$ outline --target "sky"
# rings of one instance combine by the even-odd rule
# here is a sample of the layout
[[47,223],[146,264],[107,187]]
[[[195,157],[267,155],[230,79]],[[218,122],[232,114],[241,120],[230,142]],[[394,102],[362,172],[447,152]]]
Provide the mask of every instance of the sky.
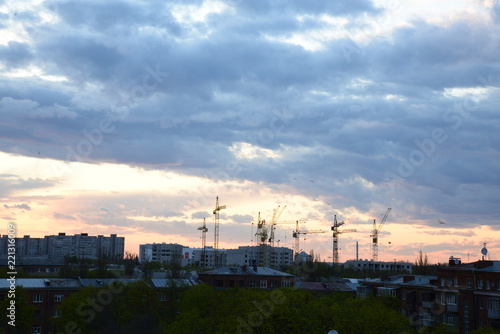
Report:
[[300,249],[320,254],[323,261],[332,261],[332,235],[330,229],[335,217],[354,232],[340,234],[340,262],[356,258],[356,241],[361,259],[370,259],[373,220],[379,223],[389,207],[391,211],[380,231],[378,259],[414,262],[420,250],[433,262],[446,262],[451,255],[465,261],[479,260],[485,242],[491,259],[500,258],[500,117],[498,107],[500,103],[500,2],[481,0],[400,1],[200,0],[144,1],[0,0],[0,220],[6,235],[8,223],[16,223],[17,235],[37,237],[60,233],[116,234],[125,237],[126,250],[136,254],[140,243],[165,242],[201,247],[201,226],[205,217],[208,228],[207,245],[213,245],[215,196],[227,208],[220,211],[220,248],[256,245],[255,226],[259,214],[269,222],[276,208],[283,209],[276,230],[276,244],[293,248],[292,221],[303,220],[301,231],[325,231],[301,235]]

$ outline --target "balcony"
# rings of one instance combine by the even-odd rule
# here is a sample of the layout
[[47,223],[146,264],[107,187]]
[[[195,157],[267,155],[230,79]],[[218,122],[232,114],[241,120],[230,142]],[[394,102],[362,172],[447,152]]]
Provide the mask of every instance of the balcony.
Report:
[[488,312],[488,318],[493,319],[500,319],[500,310],[496,309],[489,309],[487,310]]
[[458,305],[454,304],[447,304],[447,311],[450,312],[458,312]]

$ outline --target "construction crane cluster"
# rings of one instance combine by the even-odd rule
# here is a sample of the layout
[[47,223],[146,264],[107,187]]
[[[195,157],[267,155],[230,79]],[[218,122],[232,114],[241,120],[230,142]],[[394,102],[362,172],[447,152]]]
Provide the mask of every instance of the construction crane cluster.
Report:
[[[325,230],[314,230],[300,229],[299,224],[303,224],[307,222],[303,220],[278,221],[286,206],[279,206],[273,210],[273,215],[269,222],[261,218],[260,212],[258,213],[257,224],[257,230],[255,234],[257,243],[260,247],[260,260],[261,266],[265,266],[269,265],[274,266],[276,262],[275,245],[275,230],[277,225],[284,224],[294,224],[295,226],[292,235],[294,239],[294,261],[297,262],[297,257],[300,252],[300,235],[325,233]],[[338,229],[346,223],[338,220],[335,214],[333,224],[331,227],[333,243],[332,248],[332,261],[335,266],[339,261],[339,235],[345,233],[357,232],[357,229]],[[219,229],[220,211],[226,209],[226,205],[220,205],[218,196],[217,195],[215,207],[213,211],[214,219],[214,263],[216,267],[220,267],[221,261],[218,253],[219,247]],[[379,234],[390,213],[391,208],[388,208],[379,225],[377,225],[376,220],[373,221],[373,230],[370,236],[372,240],[372,261],[378,261],[378,240]],[[208,228],[204,217],[203,225],[197,228],[202,234],[202,254],[200,264],[203,267],[207,266],[206,241],[206,235]],[[268,265],[268,248],[271,253],[270,262]]]

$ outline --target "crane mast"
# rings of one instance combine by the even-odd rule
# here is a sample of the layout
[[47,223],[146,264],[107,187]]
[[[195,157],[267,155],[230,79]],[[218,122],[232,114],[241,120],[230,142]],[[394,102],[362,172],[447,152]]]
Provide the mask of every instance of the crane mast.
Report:
[[300,251],[300,247],[299,243],[300,235],[312,234],[319,233],[325,233],[325,231],[321,230],[298,231],[298,224],[296,228],[296,229],[293,233],[293,238],[295,238],[294,253],[294,262],[297,262],[297,257]]
[[203,225],[197,228],[202,231],[202,252],[200,264],[201,267],[205,267],[206,265],[206,234],[208,230],[208,229],[206,226],[205,217],[203,220]]
[[391,210],[391,208],[388,208],[380,223],[377,228],[376,220],[374,218],[373,223],[373,230],[371,235],[372,241],[372,260],[375,262],[379,261],[378,260],[378,236],[385,222],[386,221]]
[[352,229],[340,230],[338,228],[346,223],[344,221],[338,222],[335,214],[334,219],[334,223],[332,227],[331,225],[331,229],[333,232],[333,250],[332,259],[333,265],[334,265],[338,264],[339,260],[338,236],[343,233],[357,232],[356,231],[356,229]]
[[216,203],[215,208],[213,211],[215,224],[214,229],[214,254],[215,266],[216,268],[220,267],[221,262],[219,258],[218,250],[219,244],[219,216],[220,210],[225,209],[227,205],[219,205],[219,199],[217,195],[216,199]]

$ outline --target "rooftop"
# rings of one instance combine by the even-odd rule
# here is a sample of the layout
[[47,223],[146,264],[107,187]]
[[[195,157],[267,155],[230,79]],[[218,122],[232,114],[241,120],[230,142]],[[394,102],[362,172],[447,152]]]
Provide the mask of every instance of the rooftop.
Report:
[[243,275],[266,276],[281,276],[294,277],[293,275],[283,272],[267,267],[253,267],[249,266],[247,267],[231,266],[229,267],[223,267],[205,272],[199,274],[202,275]]

